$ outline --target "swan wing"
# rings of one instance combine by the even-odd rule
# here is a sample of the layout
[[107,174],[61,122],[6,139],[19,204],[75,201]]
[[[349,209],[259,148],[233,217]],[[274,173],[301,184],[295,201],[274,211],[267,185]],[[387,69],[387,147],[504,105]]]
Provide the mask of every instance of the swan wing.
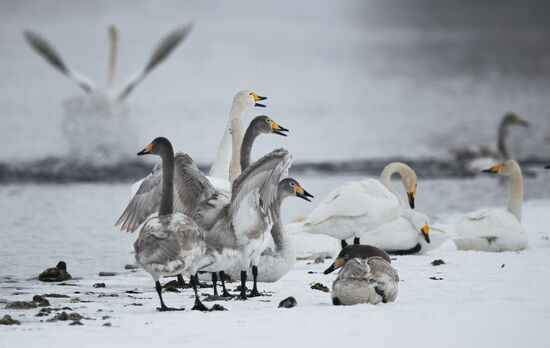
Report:
[[135,74],[133,78],[127,83],[118,97],[119,100],[125,99],[142,80],[157,66],[166,59],[181,42],[187,37],[191,30],[192,26],[190,23],[189,25],[176,29],[165,37],[161,41],[153,52],[147,64],[142,70]]
[[503,209],[492,209],[484,208],[467,214],[458,224],[456,232],[458,236],[477,238],[505,237],[510,236],[517,236],[518,232],[524,233],[523,232],[522,226],[515,216]]
[[236,231],[242,230],[256,222],[259,216],[266,216],[270,219],[272,218],[269,214],[271,207],[277,198],[278,182],[288,174],[288,170],[291,164],[292,157],[288,151],[284,149],[277,149],[264,156],[244,170],[241,174],[233,183],[231,201],[228,211],[228,216]]
[[59,54],[51,44],[39,34],[25,29],[24,34],[25,39],[35,52],[41,56],[51,65],[57,70],[67,77],[86,92],[89,93],[95,89],[95,84],[88,78],[72,69],[67,66]]
[[386,220],[386,216],[398,214],[400,207],[397,198],[377,180],[371,179],[366,179],[361,181],[347,183],[331,191],[306,219],[304,224],[306,227],[319,224],[328,219],[336,217],[355,217],[364,215],[371,216],[375,219],[382,221]]

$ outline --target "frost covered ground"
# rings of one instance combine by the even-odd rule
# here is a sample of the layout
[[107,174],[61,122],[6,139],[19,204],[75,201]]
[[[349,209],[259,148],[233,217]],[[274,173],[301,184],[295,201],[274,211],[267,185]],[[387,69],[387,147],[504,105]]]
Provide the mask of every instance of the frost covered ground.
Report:
[[[310,261],[298,261],[289,274],[277,283],[259,285],[269,296],[243,301],[219,301],[229,311],[205,313],[190,311],[193,302],[192,290],[186,289],[179,293],[166,293],[165,298],[169,305],[186,307],[184,312],[159,313],[155,310],[158,302],[151,278],[143,271],[124,270],[124,265],[132,262],[131,245],[135,236],[118,232],[111,225],[127,198],[128,184],[112,185],[16,185],[0,189],[0,210],[13,212],[5,218],[1,239],[0,301],[32,300],[34,294],[63,293],[69,298],[49,298],[52,308],[68,307],[84,316],[81,326],[69,326],[70,321],[45,322],[53,316],[35,317],[40,309],[8,310],[0,303],[0,318],[7,314],[22,322],[20,326],[0,326],[0,347],[47,346],[141,346],[191,344],[207,347],[228,346],[247,346],[276,347],[284,344],[321,347],[352,343],[385,347],[400,346],[447,346],[545,347],[549,339],[550,311],[550,274],[548,268],[550,261],[550,200],[530,199],[524,206],[524,226],[530,233],[529,249],[521,252],[487,253],[457,251],[451,241],[425,255],[397,257],[394,262],[401,278],[399,295],[395,304],[336,307],[331,305],[330,294],[309,287],[317,281],[329,287],[336,274],[326,276],[321,273],[330,263],[315,264]],[[507,188],[486,177],[470,180],[452,181],[448,180],[424,181],[418,199],[420,209],[436,217],[435,225],[451,231],[468,207],[503,204]],[[71,286],[41,283],[34,278],[44,269],[55,265],[58,260],[65,260],[75,280],[67,281]],[[340,178],[302,178],[304,187],[322,197]],[[313,207],[297,200],[283,212],[287,220],[295,214],[305,213]],[[291,309],[277,309],[278,302],[288,296],[295,296],[299,305]],[[540,172],[538,180],[525,182],[527,191],[533,190],[545,179]],[[99,277],[100,270],[118,272],[114,277]],[[443,259],[445,264],[437,267],[430,265],[434,259]],[[93,288],[94,283],[105,283],[105,288]],[[451,194],[436,187],[453,188]],[[202,288],[201,293],[211,293],[212,288]]]

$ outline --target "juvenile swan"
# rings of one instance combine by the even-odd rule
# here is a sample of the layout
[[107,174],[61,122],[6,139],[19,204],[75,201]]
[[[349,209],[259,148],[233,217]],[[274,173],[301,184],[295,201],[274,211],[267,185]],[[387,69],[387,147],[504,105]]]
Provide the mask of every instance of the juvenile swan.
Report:
[[375,304],[395,301],[398,291],[398,284],[399,280],[397,272],[391,265],[391,259],[384,251],[375,247],[367,245],[350,245],[343,248],[334,262],[323,274],[328,274],[341,267],[337,277],[332,286],[332,299],[334,305],[351,305],[363,303],[368,303]]
[[209,310],[201,302],[197,290],[198,280],[196,274],[197,270],[196,265],[198,260],[204,255],[206,247],[204,234],[194,221],[182,213],[173,212],[174,153],[170,143],[166,138],[158,137],[137,155],[153,154],[161,156],[163,164],[163,180],[160,206],[158,216],[148,220],[141,229],[138,237],[134,244],[135,256],[138,265],[148,272],[153,277],[161,305],[157,310],[162,311],[176,310],[165,305],[162,296],[162,287],[159,280],[161,276],[169,276],[186,275],[190,277],[195,294],[194,310]]
[[510,195],[507,210],[483,208],[469,214],[459,222],[456,231],[457,237],[453,240],[459,250],[472,250],[496,252],[505,251],[515,251],[525,249],[528,238],[526,233],[521,225],[521,217],[522,213],[521,209],[523,192],[523,182],[521,168],[515,160],[507,160],[483,171],[485,172],[504,175],[510,177]]

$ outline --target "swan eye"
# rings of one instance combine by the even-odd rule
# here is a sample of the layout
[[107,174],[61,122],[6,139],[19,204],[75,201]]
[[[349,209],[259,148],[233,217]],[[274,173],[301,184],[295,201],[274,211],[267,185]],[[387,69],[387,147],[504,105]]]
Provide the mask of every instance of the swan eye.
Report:
[[295,186],[295,184],[296,183],[292,182],[291,181],[290,186]]
[[347,254],[345,254],[344,257],[344,259],[349,259],[349,255]]

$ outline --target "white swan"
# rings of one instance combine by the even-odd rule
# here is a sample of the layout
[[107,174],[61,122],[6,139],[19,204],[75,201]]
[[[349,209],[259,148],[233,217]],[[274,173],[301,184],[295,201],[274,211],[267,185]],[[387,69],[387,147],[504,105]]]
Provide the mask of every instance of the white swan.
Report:
[[525,249],[528,239],[527,234],[521,225],[523,185],[522,173],[520,167],[515,160],[507,160],[484,171],[486,172],[501,174],[510,178],[510,195],[507,210],[484,208],[468,214],[459,223],[456,230],[457,237],[453,239],[459,250],[473,250],[497,252],[502,251],[515,251]]
[[346,183],[331,191],[313,211],[301,224],[303,232],[328,235],[341,240],[343,248],[347,243],[344,239],[354,238],[354,244],[359,244],[361,236],[368,230],[376,228],[384,223],[398,218],[402,213],[399,199],[391,182],[391,174],[399,173],[408,196],[410,205],[413,209],[416,192],[417,180],[416,174],[406,164],[394,162],[387,165],[381,173],[380,181],[373,179],[366,179],[359,181]]
[[68,156],[75,160],[96,163],[113,163],[126,159],[127,153],[131,152],[138,144],[136,143],[138,128],[128,118],[128,107],[126,100],[130,94],[143,79],[170,55],[181,42],[187,37],[191,30],[191,24],[175,30],[163,38],[152,53],[146,65],[138,71],[120,88],[115,88],[114,81],[117,52],[118,34],[115,27],[109,27],[110,43],[109,67],[106,86],[102,88],[83,75],[69,66],[51,44],[40,35],[34,32],[26,30],[23,35],[31,48],[57,70],[63,74],[85,92],[87,96],[74,96],[64,102],[65,117],[62,130],[69,144]]
[[[233,101],[228,122],[223,134],[215,161],[210,170],[209,176],[223,179],[228,181],[235,178],[240,174],[239,159],[240,144],[244,135],[244,128],[242,124],[242,118],[245,112],[255,106],[260,107],[265,107],[265,105],[257,102],[268,98],[259,96],[255,93],[245,90],[237,93],[233,99]],[[235,134],[231,135],[232,129]],[[232,147],[233,149],[233,157],[232,154]]]

